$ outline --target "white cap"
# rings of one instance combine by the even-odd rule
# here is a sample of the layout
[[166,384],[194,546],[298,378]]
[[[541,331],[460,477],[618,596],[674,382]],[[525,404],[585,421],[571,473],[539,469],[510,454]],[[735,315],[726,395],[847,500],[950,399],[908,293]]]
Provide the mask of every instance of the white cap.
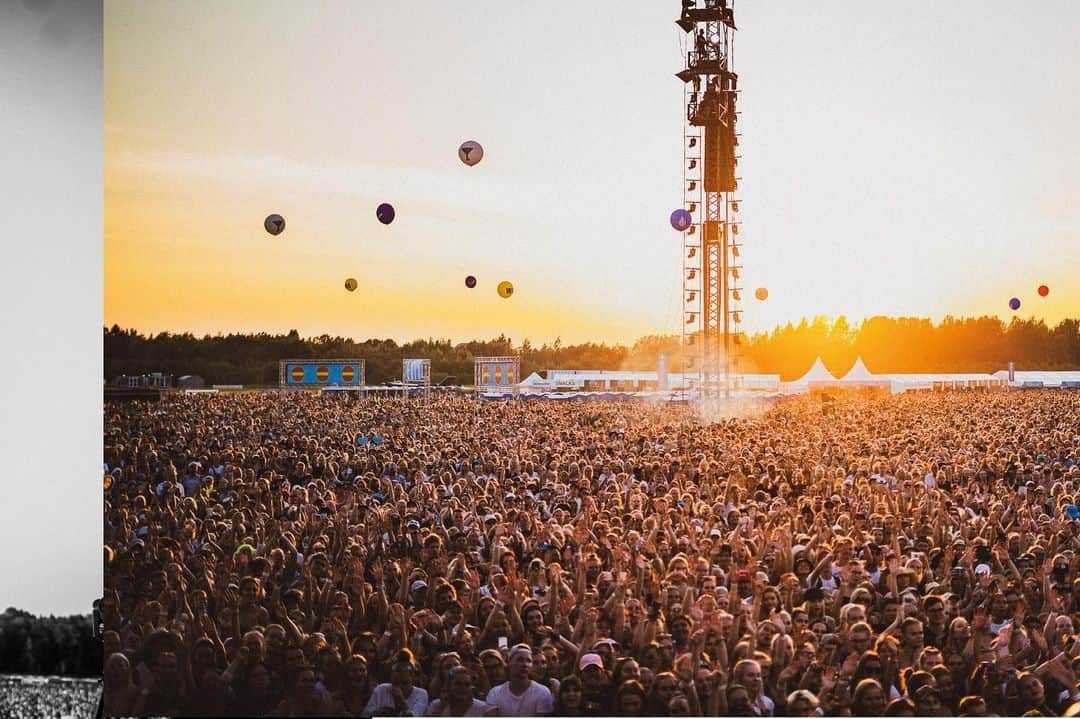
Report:
[[975,571],[976,575],[983,574],[988,574],[992,571],[988,564],[983,563],[976,566]]

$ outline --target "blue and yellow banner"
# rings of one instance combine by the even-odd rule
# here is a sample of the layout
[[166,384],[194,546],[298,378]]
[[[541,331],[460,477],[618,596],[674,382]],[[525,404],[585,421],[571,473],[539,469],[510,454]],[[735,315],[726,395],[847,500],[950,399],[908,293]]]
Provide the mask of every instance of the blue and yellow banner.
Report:
[[364,360],[346,360],[282,360],[280,364],[280,383],[285,386],[360,386],[364,384]]

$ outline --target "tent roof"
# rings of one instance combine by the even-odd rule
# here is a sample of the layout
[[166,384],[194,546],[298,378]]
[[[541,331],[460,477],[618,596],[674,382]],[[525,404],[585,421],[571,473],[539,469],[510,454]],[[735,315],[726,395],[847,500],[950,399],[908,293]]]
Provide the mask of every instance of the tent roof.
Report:
[[826,368],[819,356],[807,373],[790,384],[807,384],[813,381],[835,381],[836,377]]
[[870,381],[883,379],[879,376],[873,375],[866,367],[860,355],[856,360],[853,366],[844,376],[841,380],[845,382],[860,381]]

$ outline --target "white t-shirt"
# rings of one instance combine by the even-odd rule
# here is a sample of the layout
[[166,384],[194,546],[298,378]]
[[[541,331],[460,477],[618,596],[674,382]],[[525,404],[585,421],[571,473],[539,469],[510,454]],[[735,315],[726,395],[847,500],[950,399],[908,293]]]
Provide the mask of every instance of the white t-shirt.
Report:
[[[474,698],[472,705],[465,712],[462,716],[469,717],[482,717],[495,710],[496,707],[486,702]],[[450,712],[451,708],[449,703],[444,703],[442,699],[437,699],[429,706],[428,716],[451,716]]]
[[[377,713],[384,713],[395,708],[395,704],[392,693],[393,685],[389,683],[384,683],[376,686],[370,699],[363,712],[364,715],[371,716]],[[428,704],[428,695],[426,690],[414,686],[406,700],[410,716],[421,717],[425,715]]]
[[762,694],[750,705],[756,716],[766,716],[770,717],[774,715],[775,705],[773,701],[767,696]]
[[529,687],[520,695],[515,695],[510,689],[509,681],[491,689],[486,698],[487,703],[498,707],[502,716],[515,717],[526,717],[552,714],[554,710],[554,704],[550,689],[534,681],[530,681]]

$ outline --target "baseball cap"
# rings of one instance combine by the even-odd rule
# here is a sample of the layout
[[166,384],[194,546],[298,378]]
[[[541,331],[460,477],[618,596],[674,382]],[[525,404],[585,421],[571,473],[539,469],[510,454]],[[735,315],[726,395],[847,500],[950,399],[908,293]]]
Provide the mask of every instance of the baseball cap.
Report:
[[521,653],[525,653],[531,656],[532,652],[531,647],[527,644],[520,643],[513,646],[510,650],[508,654],[509,658],[513,658],[516,654]]
[[587,653],[582,656],[579,663],[579,670],[583,671],[590,666],[595,666],[603,669],[604,667],[602,659],[598,654],[592,653]]
[[412,583],[410,588],[412,592],[420,591],[427,588],[427,584],[423,579],[418,579]]
[[976,574],[989,574],[991,571],[989,565],[985,564],[980,564],[976,566],[975,571]]

